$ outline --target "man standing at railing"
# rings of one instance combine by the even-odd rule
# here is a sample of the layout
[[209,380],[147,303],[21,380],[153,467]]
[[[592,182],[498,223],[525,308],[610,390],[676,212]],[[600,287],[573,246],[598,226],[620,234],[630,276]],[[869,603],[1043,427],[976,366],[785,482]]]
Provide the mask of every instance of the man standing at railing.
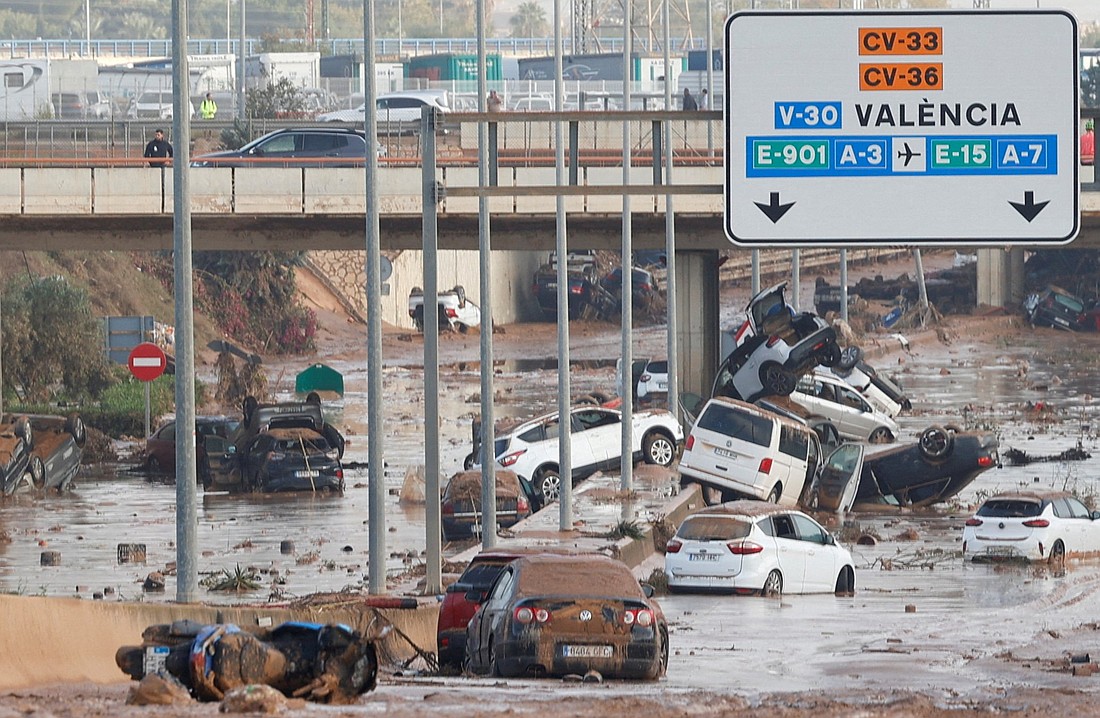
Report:
[[683,92],[682,107],[683,111],[698,111],[698,105],[696,99],[691,94],[689,88],[685,87]]
[[208,92],[200,106],[200,113],[203,120],[214,120],[218,108],[216,103],[212,97],[211,93]]
[[168,159],[173,158],[173,149],[171,145],[164,137],[163,130],[158,128],[154,133],[154,138],[146,145],[144,153],[144,158],[150,158],[149,165],[152,167],[169,165]]

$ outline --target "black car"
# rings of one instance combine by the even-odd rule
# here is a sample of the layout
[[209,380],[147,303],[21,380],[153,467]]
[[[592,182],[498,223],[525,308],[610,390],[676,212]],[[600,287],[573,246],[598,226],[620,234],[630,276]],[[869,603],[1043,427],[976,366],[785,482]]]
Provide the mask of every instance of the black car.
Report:
[[344,476],[337,450],[319,433],[309,428],[297,427],[264,431],[253,438],[240,458],[242,483],[245,490],[266,493],[293,491],[342,493],[344,489]]
[[[647,270],[634,266],[631,270],[631,289],[634,306],[643,307],[658,294],[658,286],[657,281],[653,274]],[[601,286],[610,293],[621,300],[622,286],[622,266],[614,268],[600,280]]]
[[[20,415],[4,414],[0,419],[0,456],[0,462],[7,453],[7,465],[4,471],[4,494],[13,493],[26,474],[34,489],[53,489],[61,493],[68,487],[78,472],[87,435],[82,419],[76,413],[67,417],[50,415]],[[20,462],[24,468],[19,470]]]
[[1043,291],[1029,295],[1025,301],[1024,308],[1027,319],[1034,326],[1042,326],[1075,331],[1085,331],[1090,327],[1087,316],[1087,308],[1083,300],[1064,290],[1054,286],[1049,286]]
[[[453,541],[481,536],[483,521],[481,493],[482,489],[481,470],[461,471],[449,480],[442,497],[441,510],[443,539]],[[509,528],[541,508],[542,500],[531,483],[511,471],[496,470],[496,519],[499,528]]]
[[[349,128],[325,127],[321,128],[289,128],[274,131],[244,145],[240,149],[211,153],[194,158],[191,167],[363,167],[366,160],[366,138],[363,132]],[[376,142],[376,152],[380,149]]]
[[[609,310],[614,311],[615,302],[600,285],[592,268],[587,267],[579,269],[570,268],[567,272],[568,290],[568,319],[579,319],[599,307],[602,300],[609,305]],[[543,316],[548,319],[557,317],[557,267],[547,263],[535,273],[532,290]]]
[[[30,469],[32,459],[31,450],[33,439],[33,431],[28,418],[20,417],[14,421],[0,423],[0,478],[4,494],[9,495],[14,492]],[[37,464],[37,473],[44,474],[41,459],[34,458]]]
[[865,457],[856,494],[856,502],[877,503],[916,507],[927,506],[955,496],[985,471],[1001,465],[998,453],[998,441],[995,435],[983,432],[963,432],[954,427],[933,426],[924,430],[915,444],[900,445]]

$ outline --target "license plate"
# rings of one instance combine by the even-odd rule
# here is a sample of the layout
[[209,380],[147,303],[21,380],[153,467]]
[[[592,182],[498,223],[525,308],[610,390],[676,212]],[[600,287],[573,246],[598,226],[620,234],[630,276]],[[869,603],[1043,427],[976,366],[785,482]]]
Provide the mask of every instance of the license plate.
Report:
[[316,478],[320,477],[320,472],[315,470],[300,470],[295,472],[295,478]]
[[568,658],[611,658],[613,655],[613,647],[610,645],[566,645],[562,647],[562,656]]
[[689,561],[701,561],[716,562],[718,559],[718,554],[706,554],[699,553],[695,554],[689,554]]
[[988,555],[1002,557],[1015,556],[1015,551],[1008,547],[998,547],[986,547],[986,554]]
[[162,672],[165,668],[170,649],[168,646],[147,646],[143,658],[143,671],[144,675],[151,675]]
[[716,455],[721,456],[725,458],[733,459],[737,458],[737,454],[734,451],[720,447],[715,447],[714,451]]
[[658,385],[658,390],[663,391],[667,391],[667,382],[658,382],[657,387]]

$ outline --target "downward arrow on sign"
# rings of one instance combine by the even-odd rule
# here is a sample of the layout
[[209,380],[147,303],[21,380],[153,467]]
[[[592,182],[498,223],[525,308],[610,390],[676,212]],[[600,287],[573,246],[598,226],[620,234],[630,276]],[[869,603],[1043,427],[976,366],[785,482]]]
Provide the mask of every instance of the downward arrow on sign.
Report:
[[1010,205],[1017,210],[1022,217],[1030,223],[1045,207],[1049,202],[1049,200],[1038,203],[1034,203],[1034,191],[1024,191],[1024,202],[1020,203],[1009,201]]
[[784,215],[795,203],[780,204],[779,199],[779,192],[771,192],[769,205],[758,202],[753,202],[773,223],[777,223]]

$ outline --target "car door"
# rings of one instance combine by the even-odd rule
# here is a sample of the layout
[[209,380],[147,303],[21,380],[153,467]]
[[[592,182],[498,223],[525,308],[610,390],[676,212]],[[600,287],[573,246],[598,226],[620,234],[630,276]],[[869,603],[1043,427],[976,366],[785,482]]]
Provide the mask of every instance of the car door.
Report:
[[503,615],[507,610],[515,580],[514,568],[508,567],[503,570],[490,591],[489,595],[471,621],[470,635],[475,638],[470,648],[471,658],[475,664],[484,668],[488,667],[490,655],[490,644],[498,634]]
[[879,425],[868,402],[855,390],[846,386],[836,385],[835,390],[838,409],[838,416],[842,417],[842,431],[860,440],[865,440]]
[[791,514],[805,555],[805,563],[803,592],[827,592],[835,587],[835,579],[839,569],[836,565],[836,553],[828,543],[828,535],[822,527],[810,518],[800,514]]
[[1074,536],[1075,547],[1067,546],[1067,551],[1073,550],[1087,552],[1100,550],[1100,536],[1098,532],[1100,528],[1091,518],[1091,513],[1084,504],[1074,497],[1064,497],[1064,502],[1069,518],[1065,519],[1066,523],[1072,525],[1071,530]]
[[[294,153],[296,157],[332,159],[338,157],[337,142],[341,137],[331,134],[325,133],[305,133],[301,136],[300,149]],[[307,166],[335,166],[330,162],[309,162]],[[297,166],[305,166],[307,163],[296,163]]]
[[814,482],[814,498],[817,509],[841,513],[848,511],[854,503],[862,471],[865,452],[864,446],[856,443],[845,443],[833,450],[818,470]]
[[800,593],[804,591],[808,544],[800,539],[793,515],[788,513],[773,515],[772,520],[777,549],[780,568],[783,577],[783,591],[787,593]]

